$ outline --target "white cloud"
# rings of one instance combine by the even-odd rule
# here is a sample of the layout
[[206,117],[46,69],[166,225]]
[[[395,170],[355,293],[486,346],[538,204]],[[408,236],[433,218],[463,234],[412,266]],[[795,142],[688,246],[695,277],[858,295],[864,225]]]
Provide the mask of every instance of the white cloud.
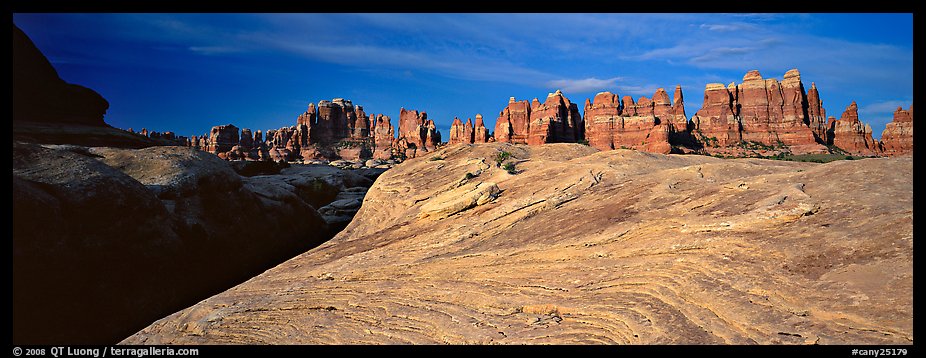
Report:
[[741,23],[731,23],[727,24],[701,24],[699,27],[710,31],[723,32],[746,31],[755,29],[755,26],[749,24]]
[[882,116],[887,114],[892,116],[893,112],[899,107],[906,109],[911,105],[911,101],[893,100],[884,101],[861,105],[858,110],[859,114],[861,115]]
[[670,96],[672,96],[672,91],[674,91],[674,87],[670,89],[665,86],[661,86],[653,84],[649,84],[645,85],[629,85],[619,86],[618,89],[624,91],[620,94],[624,95],[629,94],[634,95],[635,99],[638,99],[639,96],[646,96],[651,98],[658,88],[662,87],[667,89]]
[[635,99],[641,96],[651,97],[659,87],[666,87],[653,84],[636,84],[623,77],[616,77],[605,79],[600,79],[592,77],[581,79],[564,79],[554,80],[547,82],[547,89],[552,92],[558,89],[568,96],[574,94],[592,94],[605,91],[611,92],[621,96],[628,95],[632,95]]
[[564,79],[552,80],[547,82],[547,87],[552,90],[559,89],[567,93],[585,93],[609,90],[613,91],[616,86],[616,81],[620,80],[620,77],[615,77],[607,79],[600,79],[592,77],[591,78],[577,79]]

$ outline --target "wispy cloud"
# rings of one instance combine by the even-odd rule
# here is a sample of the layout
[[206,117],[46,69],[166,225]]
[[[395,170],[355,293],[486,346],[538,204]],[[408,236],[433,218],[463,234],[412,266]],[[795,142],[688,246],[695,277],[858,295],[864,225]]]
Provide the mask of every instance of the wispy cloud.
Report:
[[748,31],[755,30],[756,28],[754,25],[742,23],[731,23],[727,24],[701,24],[699,27],[710,31],[721,32]]
[[568,93],[585,93],[609,90],[613,90],[616,86],[616,82],[622,78],[620,77],[615,77],[607,79],[600,79],[592,77],[593,78],[575,79],[564,79],[552,80],[547,82],[547,87],[554,90],[559,89]]
[[[658,88],[666,86],[661,86],[654,84],[649,84],[645,85],[623,85],[618,87],[623,95],[629,94],[637,96],[645,96],[652,97]],[[671,92],[675,88],[669,90],[671,96]]]
[[759,48],[753,47],[717,47],[702,55],[693,57],[687,61],[692,64],[707,63],[722,60],[728,60],[732,57],[741,60],[742,56],[748,55],[759,50]]
[[605,79],[592,78],[574,79],[561,79],[548,81],[546,86],[547,90],[552,91],[558,89],[562,90],[567,96],[574,95],[592,94],[604,91],[607,91],[621,95],[633,95],[633,97],[646,96],[652,96],[659,87],[666,87],[653,84],[637,84],[636,81],[622,77],[616,77]]
[[281,49],[313,59],[337,64],[359,66],[383,66],[391,68],[412,69],[439,74],[450,78],[528,84],[536,84],[537,80],[552,77],[544,72],[497,60],[477,57],[466,57],[450,53],[431,53],[398,49],[373,45],[327,44],[300,43],[282,40],[269,40]]
[[811,72],[841,85],[863,79],[872,82],[894,82],[912,76],[912,49],[880,43],[873,43],[821,36],[802,31],[790,21],[781,20],[787,16],[795,17],[795,22],[800,23],[801,15],[755,14],[737,14],[733,16],[756,23],[711,24],[705,23],[697,25],[702,31],[679,32],[675,38],[657,47],[637,53],[624,54],[620,58],[630,61],[648,61],[659,60],[690,65],[700,69],[743,70],[753,68],[771,69],[781,71],[796,67],[804,71]]
[[866,104],[859,107],[858,111],[860,115],[868,115],[877,116],[892,115],[895,110],[899,107],[906,109],[910,106],[911,102],[910,100],[890,100]]
[[215,55],[244,52],[244,49],[228,46],[191,46],[187,48],[192,52],[204,55]]

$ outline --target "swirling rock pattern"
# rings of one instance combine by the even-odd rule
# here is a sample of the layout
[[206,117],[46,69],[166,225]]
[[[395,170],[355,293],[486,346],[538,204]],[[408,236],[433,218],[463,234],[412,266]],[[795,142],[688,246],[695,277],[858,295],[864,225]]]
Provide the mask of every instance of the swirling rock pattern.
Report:
[[[449,146],[389,170],[372,186],[354,220],[332,240],[227,291],[160,320],[122,342],[130,344],[243,343],[299,344],[306,343],[336,344],[437,343],[516,344],[553,343],[586,344],[912,344],[912,158],[877,158],[819,164],[748,159],[726,160],[703,156],[662,155],[626,150],[600,151],[574,143],[532,146],[492,143],[482,146]],[[481,187],[493,188],[480,205],[463,205],[437,216],[421,214],[456,191],[471,193]],[[494,158],[501,151],[509,152],[514,174],[496,164]]]

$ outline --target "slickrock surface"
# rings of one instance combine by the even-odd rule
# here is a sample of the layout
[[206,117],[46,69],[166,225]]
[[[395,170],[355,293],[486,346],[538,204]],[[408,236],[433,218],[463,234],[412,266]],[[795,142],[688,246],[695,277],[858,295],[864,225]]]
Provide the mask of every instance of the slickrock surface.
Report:
[[[354,220],[332,240],[227,291],[164,318],[123,341],[132,344],[233,343],[426,343],[813,344],[912,344],[912,158],[883,158],[833,162],[825,164],[653,154],[619,149],[601,152],[578,144],[531,146],[494,144],[449,146],[386,171],[371,188]],[[516,165],[515,175],[497,166],[495,159],[500,150],[513,154],[503,163]]]

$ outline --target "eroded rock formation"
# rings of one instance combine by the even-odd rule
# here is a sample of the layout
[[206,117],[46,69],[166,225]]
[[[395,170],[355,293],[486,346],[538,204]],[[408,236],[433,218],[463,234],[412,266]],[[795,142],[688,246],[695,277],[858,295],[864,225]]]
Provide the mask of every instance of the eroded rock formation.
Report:
[[886,127],[881,136],[881,142],[883,145],[883,154],[892,156],[913,155],[913,105],[911,104],[908,110],[904,110],[900,106],[894,111],[892,122],[887,123]]
[[226,159],[227,156],[227,152],[231,151],[233,147],[239,144],[239,128],[231,124],[215,126],[210,130],[207,143],[205,147],[205,151],[218,155],[221,158]]
[[875,156],[881,154],[880,144],[872,138],[872,131],[870,125],[864,123],[859,120],[858,113],[858,106],[854,100],[846,109],[838,120],[834,120],[830,122],[830,131],[832,139],[832,144],[850,154],[866,156]]
[[494,130],[495,140],[498,142],[520,144],[528,144],[529,127],[531,119],[531,104],[528,100],[516,101],[514,97],[511,97],[507,106],[501,111]]
[[706,84],[703,105],[692,118],[692,124],[696,137],[705,147],[732,146],[741,142],[741,124],[734,105],[734,98],[737,94],[736,86],[732,83],[728,86],[718,83]]
[[380,115],[375,116],[375,121],[372,121],[374,115],[371,115],[371,122],[376,124],[373,125],[374,143],[374,148],[373,159],[387,159],[391,158],[393,154],[394,142],[396,141],[394,129],[388,116]]
[[643,95],[636,103],[631,96],[625,96],[620,101],[617,95],[609,92],[598,93],[593,100],[586,100],[585,109],[585,136],[591,146],[604,150],[623,148],[630,148],[666,154],[671,152],[672,148],[670,141],[675,139],[673,135],[676,131],[677,126],[684,132],[687,128],[687,118],[685,118],[683,101],[681,97],[681,87],[676,87],[675,101],[670,101],[668,95],[662,87],[658,89],[651,100]]
[[490,134],[484,123],[483,116],[480,114],[476,114],[476,119],[474,133],[474,143],[485,143],[489,142]]
[[451,125],[450,137],[447,144],[461,144],[488,143],[490,135],[485,125],[481,114],[477,114],[475,125],[469,118],[464,124],[460,119],[455,117]]
[[414,110],[407,110],[401,107],[398,131],[398,140],[402,143],[398,146],[399,152],[405,152],[407,157],[414,157],[420,152],[426,152],[434,150],[440,144],[441,140],[440,134],[437,130],[434,121],[427,119],[427,113]]
[[704,104],[692,119],[695,136],[708,151],[727,148],[756,146],[777,150],[784,150],[797,154],[826,152],[825,143],[825,132],[822,127],[824,114],[817,87],[813,84],[809,97],[805,92],[798,69],[793,69],[786,72],[781,83],[774,79],[763,79],[760,73],[754,70],[747,73],[739,85],[732,83],[725,87],[721,84],[708,84],[705,89]]
[[817,143],[828,143],[827,130],[826,113],[823,107],[823,103],[820,98],[819,93],[814,82],[812,82],[811,87],[807,92],[808,110],[808,124],[812,131]]
[[550,93],[542,104],[535,100],[530,109],[527,133],[527,145],[538,145],[548,143],[574,143],[584,139],[584,124],[576,104],[569,101],[559,89],[554,92]]
[[451,125],[449,137],[448,144],[452,144],[471,143],[464,135],[465,128],[463,122],[459,118],[455,117]]
[[[295,126],[266,130],[266,140],[259,130],[252,134],[251,129],[244,129],[237,135],[238,128],[231,125],[213,127],[210,133],[185,142],[189,145],[216,154],[225,159],[240,160],[265,160],[280,161],[354,159],[390,159],[396,151],[404,152],[407,148],[397,149],[393,128],[388,117],[380,115],[367,115],[361,106],[353,104],[350,100],[336,98],[330,101],[324,99],[317,104],[310,103],[306,111],[297,117]],[[424,120],[417,128],[419,135],[410,142],[415,144],[428,143],[426,147],[435,148],[441,138],[433,122]],[[407,116],[419,116],[415,113]]]

